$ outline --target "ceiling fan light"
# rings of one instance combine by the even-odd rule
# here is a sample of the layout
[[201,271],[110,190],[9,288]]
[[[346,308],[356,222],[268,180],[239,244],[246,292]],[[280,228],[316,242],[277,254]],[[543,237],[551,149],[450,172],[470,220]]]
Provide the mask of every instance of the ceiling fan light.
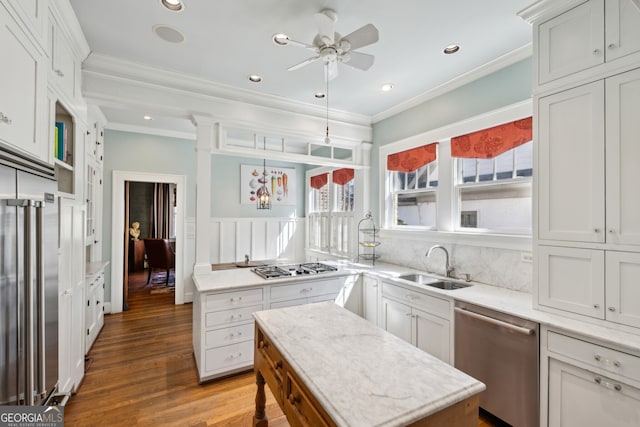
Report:
[[289,40],[290,40],[288,35],[282,33],[278,33],[273,35],[272,39],[275,44],[280,46],[284,46],[289,44]]

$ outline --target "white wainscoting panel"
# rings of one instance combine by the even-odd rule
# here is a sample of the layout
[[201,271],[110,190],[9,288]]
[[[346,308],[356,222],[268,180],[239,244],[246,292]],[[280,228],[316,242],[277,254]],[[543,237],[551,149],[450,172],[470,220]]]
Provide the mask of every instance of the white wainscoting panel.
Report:
[[305,255],[304,247],[305,243],[304,231],[305,227],[305,218],[212,218],[211,228],[212,232],[211,241],[211,263],[223,263],[243,261],[246,253],[253,260],[281,259],[286,260],[303,260]]

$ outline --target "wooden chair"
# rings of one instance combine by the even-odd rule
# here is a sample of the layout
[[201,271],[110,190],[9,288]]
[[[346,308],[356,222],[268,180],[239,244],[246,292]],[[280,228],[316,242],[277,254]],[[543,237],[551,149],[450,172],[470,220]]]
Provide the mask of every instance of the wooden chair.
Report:
[[147,258],[148,268],[149,269],[147,281],[146,283],[149,284],[153,268],[154,269],[162,269],[166,270],[166,279],[165,283],[168,287],[169,282],[170,272],[171,269],[175,269],[175,255],[171,247],[168,239],[158,239],[144,238],[144,245]]

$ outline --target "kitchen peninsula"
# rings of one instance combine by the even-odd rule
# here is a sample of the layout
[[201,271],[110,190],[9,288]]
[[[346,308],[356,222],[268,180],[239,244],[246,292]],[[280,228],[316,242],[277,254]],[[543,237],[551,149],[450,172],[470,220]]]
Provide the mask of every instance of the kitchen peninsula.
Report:
[[266,427],[268,423],[264,411],[264,388],[265,380],[292,425],[337,426],[478,426],[478,394],[486,388],[482,383],[333,303],[322,303],[256,312],[255,367],[258,385],[254,426]]

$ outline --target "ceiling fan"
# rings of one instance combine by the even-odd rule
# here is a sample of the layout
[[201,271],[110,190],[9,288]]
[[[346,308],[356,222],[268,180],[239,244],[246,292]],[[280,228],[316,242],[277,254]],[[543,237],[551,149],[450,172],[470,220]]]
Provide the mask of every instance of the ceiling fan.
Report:
[[331,80],[338,76],[338,62],[362,70],[368,70],[374,62],[374,55],[353,51],[356,49],[370,45],[377,42],[379,37],[377,28],[372,24],[368,24],[343,37],[335,31],[335,24],[337,20],[337,13],[329,8],[313,15],[318,29],[318,33],[310,44],[295,41],[283,34],[274,35],[274,43],[281,45],[289,44],[306,48],[314,51],[316,55],[288,68],[289,71],[296,70],[316,61],[322,61],[327,69],[324,78]]

